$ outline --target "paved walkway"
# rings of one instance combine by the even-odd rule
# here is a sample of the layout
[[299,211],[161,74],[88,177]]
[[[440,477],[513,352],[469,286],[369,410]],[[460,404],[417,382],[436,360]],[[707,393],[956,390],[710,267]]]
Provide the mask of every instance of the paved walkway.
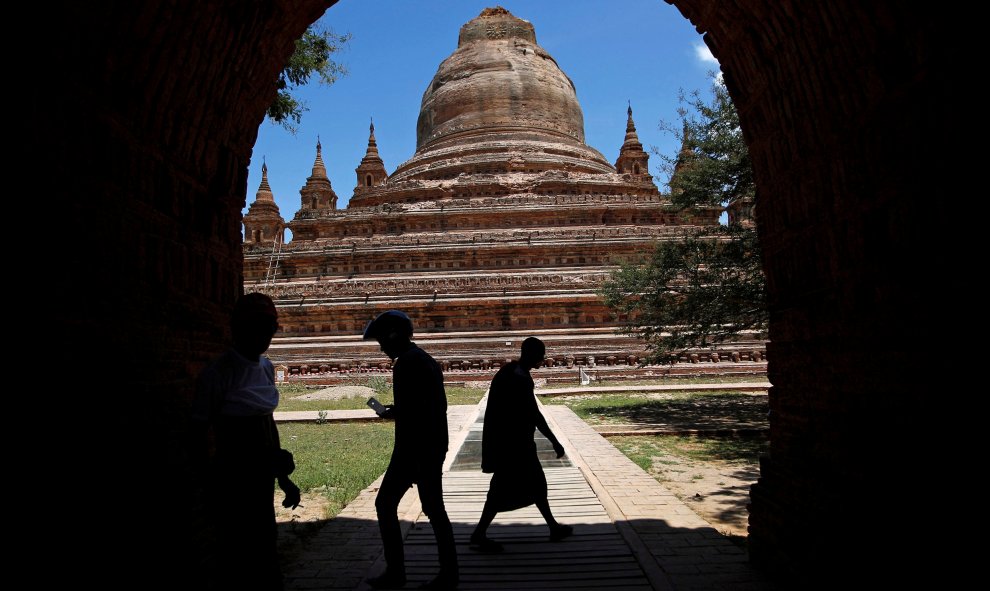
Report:
[[[483,400],[481,406],[451,406],[448,415],[451,443],[444,475],[445,498],[454,529],[461,566],[461,589],[619,589],[624,590],[767,589],[768,585],[749,566],[745,554],[563,405],[542,407],[546,418],[567,450],[566,461],[547,462],[550,504],[560,522],[574,526],[574,536],[557,543],[548,542],[547,529],[535,506],[499,515],[488,532],[506,546],[501,554],[481,554],[468,549],[468,538],[481,513],[489,478],[472,464],[483,418]],[[306,551],[285,570],[287,589],[367,589],[363,579],[384,569],[374,505],[380,478],[309,540]],[[409,589],[431,579],[438,567],[433,535],[414,488],[404,497],[400,511],[406,543]]]

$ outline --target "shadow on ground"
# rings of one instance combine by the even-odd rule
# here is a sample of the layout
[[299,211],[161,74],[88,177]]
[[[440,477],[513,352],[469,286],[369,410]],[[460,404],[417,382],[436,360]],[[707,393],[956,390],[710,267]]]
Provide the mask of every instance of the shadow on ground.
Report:
[[594,423],[624,423],[665,426],[674,429],[760,429],[768,427],[769,405],[767,395],[745,395],[725,393],[700,395],[685,399],[659,400],[645,400],[641,403],[621,406],[604,405],[585,407]]
[[[471,549],[468,542],[474,522],[453,522],[461,570],[461,589],[573,589],[579,587],[583,590],[610,589],[647,590],[652,588],[650,577],[665,579],[676,588],[715,589],[773,589],[764,575],[753,568],[745,551],[712,528],[679,528],[660,520],[630,520],[617,523],[570,523],[574,528],[574,536],[558,542],[550,542],[545,525],[503,524],[492,525],[488,535],[504,545],[504,552],[487,555]],[[338,517],[318,524],[321,530],[310,539],[301,552],[283,556],[283,570],[287,589],[359,589],[364,578],[382,566],[378,561],[381,551],[376,521]],[[429,522],[403,523],[408,530],[405,542],[408,588],[413,588],[433,577],[438,568],[435,544]],[[635,556],[626,539],[631,531],[652,554],[645,569]]]

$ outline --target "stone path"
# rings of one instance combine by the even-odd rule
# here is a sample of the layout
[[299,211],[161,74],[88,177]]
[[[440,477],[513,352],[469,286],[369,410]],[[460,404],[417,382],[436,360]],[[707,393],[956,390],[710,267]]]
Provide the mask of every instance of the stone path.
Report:
[[[766,589],[771,588],[750,567],[745,554],[564,406],[543,407],[544,414],[567,451],[566,461],[547,462],[550,502],[559,521],[574,526],[576,535],[557,543],[548,542],[547,529],[535,506],[498,515],[489,534],[506,545],[503,554],[481,554],[468,549],[468,538],[481,513],[489,478],[472,465],[483,416],[484,400],[480,406],[451,406],[448,415],[451,443],[444,475],[445,499],[454,528],[461,565],[461,589],[688,589]],[[306,551],[285,570],[287,589],[368,589],[362,580],[384,568],[374,506],[380,478],[310,539]],[[414,487],[403,500],[400,511],[406,543],[409,589],[431,578],[437,569],[435,543],[427,518],[422,514]]]
[[543,411],[554,432],[564,434],[572,461],[577,465],[644,568],[651,576],[655,589],[765,589],[770,587],[749,565],[747,555],[651,476],[644,471],[565,406],[544,406]]

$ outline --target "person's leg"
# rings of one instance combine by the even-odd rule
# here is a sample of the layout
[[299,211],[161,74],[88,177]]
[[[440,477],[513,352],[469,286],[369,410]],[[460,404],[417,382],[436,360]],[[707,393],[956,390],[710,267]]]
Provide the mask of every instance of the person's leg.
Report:
[[487,530],[494,519],[497,513],[492,507],[493,503],[487,499],[486,500],[479,522],[471,536],[472,543],[486,539]]
[[391,587],[400,586],[405,583],[404,554],[400,525],[397,513],[399,502],[411,485],[411,479],[406,476],[401,469],[396,469],[390,464],[385,474],[375,502],[376,509],[383,546],[385,559],[387,567],[385,573],[367,581],[373,587]]
[[547,497],[543,497],[536,500],[535,504],[551,530],[559,526],[552,513]]
[[541,468],[537,463],[538,474],[534,472],[534,493],[536,497],[535,503],[541,514],[545,520],[550,530],[550,541],[559,541],[569,536],[574,532],[571,526],[559,524],[555,519],[552,513],[548,500],[548,491],[545,476]]
[[544,496],[538,499],[535,503],[543,516],[550,530],[550,541],[558,541],[569,536],[574,532],[571,526],[559,524],[555,519],[552,514],[547,497]]
[[497,552],[502,550],[502,545],[486,537],[487,530],[497,514],[495,496],[497,494],[496,487],[496,478],[493,474],[490,484],[489,492],[483,509],[482,514],[476,527],[470,538],[471,544],[486,552]]
[[422,475],[418,481],[419,494],[424,512],[428,517],[436,538],[440,565],[440,574],[425,588],[439,589],[456,588],[459,577],[458,561],[452,526],[445,508],[442,489],[442,461],[429,469],[427,474]]

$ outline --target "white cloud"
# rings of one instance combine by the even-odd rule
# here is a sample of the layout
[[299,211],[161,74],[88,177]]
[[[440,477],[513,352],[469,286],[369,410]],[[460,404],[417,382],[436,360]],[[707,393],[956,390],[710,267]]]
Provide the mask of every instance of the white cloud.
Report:
[[723,74],[720,70],[720,65],[718,61],[707,46],[702,42],[698,42],[693,47],[695,52],[695,56],[701,64],[708,66],[712,65],[716,66],[715,71],[715,81],[720,84],[724,84]]
[[718,61],[711,52],[707,45],[702,42],[700,42],[694,45],[695,55],[702,63],[711,64],[718,64]]

